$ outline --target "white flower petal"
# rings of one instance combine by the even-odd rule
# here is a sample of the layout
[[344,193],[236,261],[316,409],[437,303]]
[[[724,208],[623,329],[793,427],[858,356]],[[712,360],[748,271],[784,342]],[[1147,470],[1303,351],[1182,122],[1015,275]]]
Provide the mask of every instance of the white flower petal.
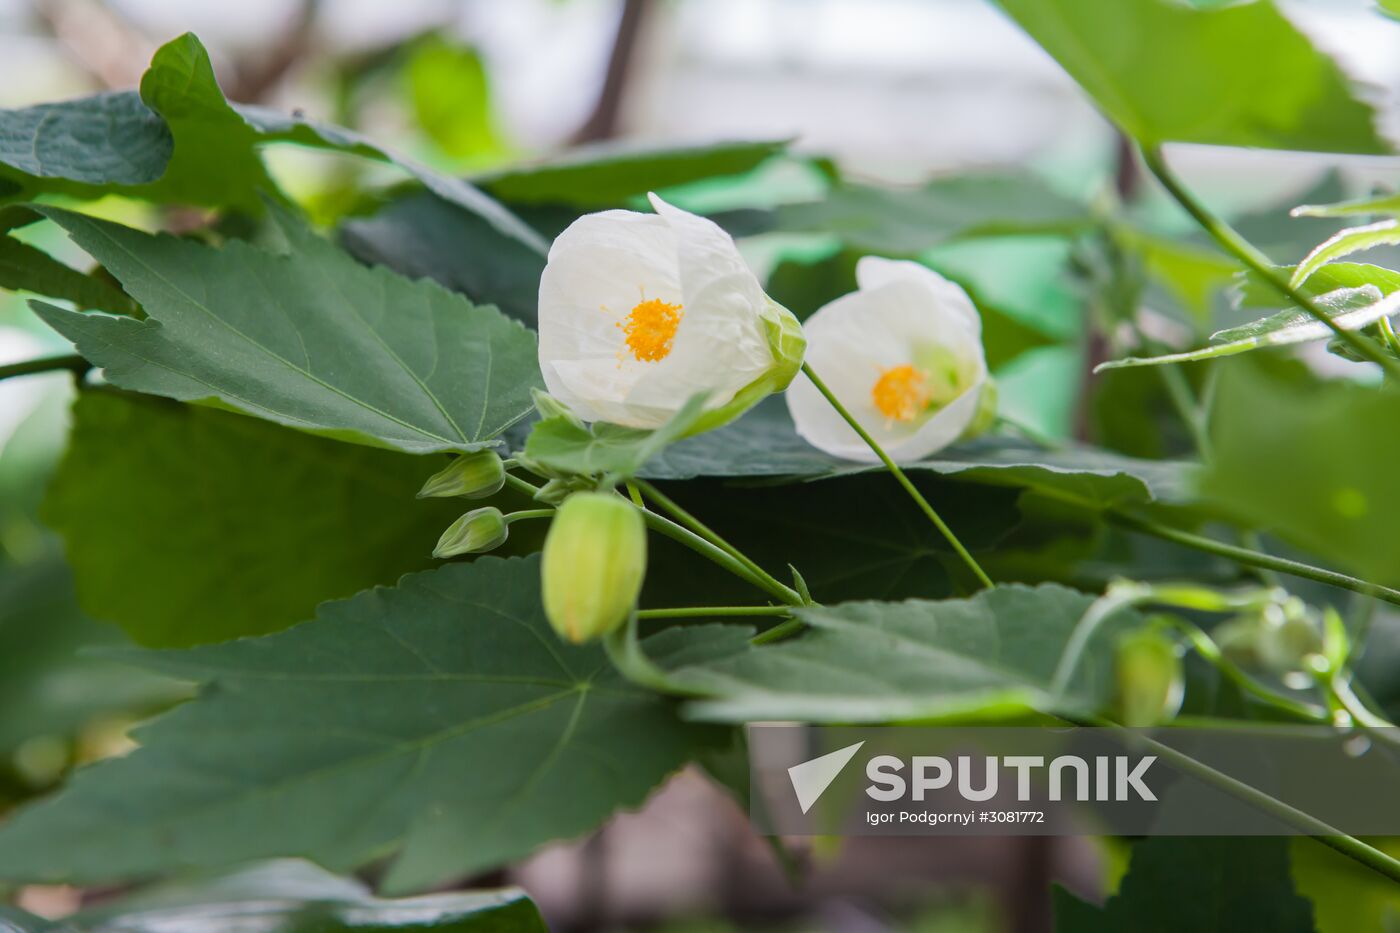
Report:
[[979,336],[981,332],[980,316],[972,300],[960,286],[920,263],[907,260],[894,260],[873,256],[864,256],[857,261],[856,272],[857,285],[860,290],[873,290],[889,283],[900,281],[916,283],[932,293],[935,306],[945,313],[959,315]]
[[[918,264],[861,259],[857,273],[861,288],[824,306],[806,322],[807,362],[860,424],[896,461],[918,460],[956,441],[975,417],[987,373],[975,308],[962,290],[938,276],[933,283],[906,267]],[[905,364],[921,368],[930,353],[944,354],[957,363],[957,381],[964,390],[930,416],[903,422],[888,418],[875,404],[873,389],[885,371]],[[788,389],[787,400],[798,433],[809,443],[835,456],[865,462],[878,462],[878,458],[805,376],[799,376]]]

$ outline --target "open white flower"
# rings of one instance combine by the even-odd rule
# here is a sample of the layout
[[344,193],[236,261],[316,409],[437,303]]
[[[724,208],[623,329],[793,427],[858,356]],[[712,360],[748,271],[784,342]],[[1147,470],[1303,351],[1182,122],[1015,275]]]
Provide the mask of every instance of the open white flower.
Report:
[[804,339],[795,317],[768,297],[736,249],[733,239],[713,222],[672,206],[651,194],[655,215],[615,209],[582,216],[561,233],[551,247],[539,291],[539,360],[548,391],[585,419],[650,429],[662,425],[693,396],[707,392],[706,414],[690,433],[724,423],[790,382],[801,362]]
[[[856,266],[858,290],[828,303],[806,321],[807,362],[848,410],[896,462],[916,461],[956,441],[975,423],[986,402],[994,402],[983,351],[980,318],[970,298],[960,287],[918,263],[863,257]],[[798,433],[816,448],[845,459],[873,462],[879,459],[804,375],[791,385],[786,399]]]

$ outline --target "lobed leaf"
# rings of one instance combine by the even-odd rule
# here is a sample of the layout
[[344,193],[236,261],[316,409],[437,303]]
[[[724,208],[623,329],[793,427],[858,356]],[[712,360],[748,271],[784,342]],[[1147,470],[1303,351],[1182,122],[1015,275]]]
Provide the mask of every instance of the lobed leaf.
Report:
[[276,635],[181,651],[137,654],[131,659],[206,685],[200,697],[138,730],[139,750],[81,771],[64,792],[16,812],[0,829],[0,878],[85,884],[129,880],[180,868],[214,868],[277,855],[299,854],[340,872],[392,855],[381,887],[396,893],[425,889],[524,856],[543,843],[587,832],[616,808],[638,805],[655,785],[710,739],[710,731],[678,722],[666,700],[620,679],[599,647],[562,644],[545,621],[539,598],[539,559],[485,559],[406,577],[393,589],[378,589],[320,607],[314,620]]
[[687,705],[688,714],[698,719],[733,722],[776,720],[835,723],[864,723],[943,720],[969,716],[984,718],[1037,712],[1084,712],[1106,703],[1112,689],[1112,644],[1117,634],[1138,622],[1134,612],[1115,613],[1098,628],[1076,666],[1070,687],[1060,696],[1050,686],[1072,634],[1095,597],[1052,584],[998,586],[968,599],[856,602],[797,610],[797,615],[812,628],[799,637],[767,646],[733,643],[727,652],[712,646],[712,656],[696,662],[684,655],[723,637],[708,628],[664,632],[646,642],[647,652],[669,668],[673,680],[705,696]]
[[294,222],[283,219],[290,250],[282,256],[234,240],[220,250],[165,235],[155,236],[76,213],[41,206],[40,211],[68,231],[75,242],[102,263],[144,307],[148,320],[76,313],[36,302],[38,315],[69,339],[119,387],[190,401],[211,402],[315,434],[409,452],[470,451],[493,445],[495,437],[531,411],[530,390],[540,384],[533,333],[488,306],[477,306],[428,282],[411,282],[383,269],[370,269]]
[[1147,146],[1176,142],[1316,151],[1380,154],[1392,151],[1375,127],[1375,110],[1361,98],[1337,64],[1318,50],[1269,0],[1201,6],[1173,0],[997,0],[1004,11],[1051,54],[1123,131]]

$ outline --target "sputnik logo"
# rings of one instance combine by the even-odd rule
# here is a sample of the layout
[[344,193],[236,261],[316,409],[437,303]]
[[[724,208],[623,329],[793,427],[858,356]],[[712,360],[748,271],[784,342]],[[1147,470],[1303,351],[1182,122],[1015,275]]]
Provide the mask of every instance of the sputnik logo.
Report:
[[865,743],[863,741],[790,767],[788,773],[802,812],[805,815]]

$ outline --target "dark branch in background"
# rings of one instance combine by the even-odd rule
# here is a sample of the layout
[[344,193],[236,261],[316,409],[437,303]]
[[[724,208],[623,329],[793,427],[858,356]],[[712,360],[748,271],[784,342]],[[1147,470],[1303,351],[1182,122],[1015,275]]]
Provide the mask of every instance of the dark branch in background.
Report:
[[306,55],[311,47],[321,0],[301,0],[295,17],[287,30],[266,55],[254,60],[237,63],[233,71],[233,77],[226,87],[226,96],[232,100],[245,103],[258,103],[263,101],[281,81]]
[[97,89],[126,89],[136,86],[155,48],[155,43],[115,10],[99,0],[34,0],[32,10],[39,29],[53,36],[71,64],[85,74]]
[[624,0],[603,84],[592,112],[571,138],[570,143],[575,145],[606,140],[616,136],[619,129],[619,118],[643,22],[652,0]]

